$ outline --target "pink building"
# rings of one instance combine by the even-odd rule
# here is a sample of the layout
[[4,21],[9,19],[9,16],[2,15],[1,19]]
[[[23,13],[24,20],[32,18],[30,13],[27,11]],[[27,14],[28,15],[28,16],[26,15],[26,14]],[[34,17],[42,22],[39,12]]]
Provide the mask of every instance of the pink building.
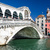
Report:
[[48,7],[47,12],[47,16],[45,26],[45,34],[49,36],[50,36],[50,11]]
[[50,35],[50,22],[48,20],[45,24],[45,29],[46,35]]

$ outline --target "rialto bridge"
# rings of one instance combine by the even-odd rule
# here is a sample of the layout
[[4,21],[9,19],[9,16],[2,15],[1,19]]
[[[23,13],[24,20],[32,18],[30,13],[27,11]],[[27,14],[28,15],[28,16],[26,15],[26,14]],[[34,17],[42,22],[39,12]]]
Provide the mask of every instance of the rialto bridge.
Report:
[[9,41],[13,38],[22,38],[20,37],[25,38],[43,38],[43,34],[39,28],[38,26],[37,28],[37,26],[34,22],[30,15],[31,12],[30,12],[29,8],[25,6],[23,7],[15,8],[11,6],[1,3],[0,4],[0,45],[3,45],[8,44]]

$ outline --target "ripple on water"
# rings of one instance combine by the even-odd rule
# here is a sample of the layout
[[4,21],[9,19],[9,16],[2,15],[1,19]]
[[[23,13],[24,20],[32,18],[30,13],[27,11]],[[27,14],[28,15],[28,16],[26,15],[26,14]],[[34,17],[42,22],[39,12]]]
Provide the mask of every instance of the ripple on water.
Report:
[[0,46],[0,50],[50,50],[50,39],[15,39],[17,40],[13,40],[8,43],[8,45],[4,46]]

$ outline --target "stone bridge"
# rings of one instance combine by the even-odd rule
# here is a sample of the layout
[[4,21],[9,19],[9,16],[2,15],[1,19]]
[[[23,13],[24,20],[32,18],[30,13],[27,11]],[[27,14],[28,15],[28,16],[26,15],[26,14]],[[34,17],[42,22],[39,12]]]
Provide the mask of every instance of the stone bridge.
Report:
[[24,6],[22,7],[16,8],[12,6],[1,3],[0,4],[0,45],[3,45],[8,44],[9,41],[13,38],[18,36],[19,35],[24,37],[33,38],[43,38],[43,35],[40,29],[38,28],[40,27],[37,27],[30,15],[31,12],[28,7]]
[[[14,21],[16,20],[8,21],[3,21],[7,19],[0,19],[1,23],[0,21],[0,45],[3,45],[8,44],[9,41],[20,31],[25,28],[32,28],[36,30],[38,35],[39,35],[39,38],[43,38],[43,34],[39,28],[38,26],[37,28],[37,26],[33,21],[29,20],[18,20]],[[29,38],[33,38],[33,35],[32,37],[30,36],[25,35]],[[33,31],[32,29],[31,31]],[[32,32],[32,34],[33,34],[33,33]],[[35,35],[35,34],[34,33],[34,35]],[[23,36],[24,36],[24,35],[23,34]]]

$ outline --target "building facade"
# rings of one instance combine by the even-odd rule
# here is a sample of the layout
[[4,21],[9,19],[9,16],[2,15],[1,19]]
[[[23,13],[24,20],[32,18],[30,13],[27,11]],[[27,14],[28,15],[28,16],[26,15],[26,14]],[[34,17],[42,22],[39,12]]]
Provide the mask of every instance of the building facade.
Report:
[[31,12],[30,12],[29,8],[25,6],[17,8],[11,6],[1,3],[0,4],[0,18],[13,19],[18,19],[23,20],[28,19],[32,19],[30,15]]
[[36,19],[36,23],[37,25],[43,33],[44,35],[45,33],[45,19],[46,19],[44,15],[39,15]]
[[48,7],[47,12],[47,14],[45,26],[45,34],[49,36],[50,36],[50,9]]

